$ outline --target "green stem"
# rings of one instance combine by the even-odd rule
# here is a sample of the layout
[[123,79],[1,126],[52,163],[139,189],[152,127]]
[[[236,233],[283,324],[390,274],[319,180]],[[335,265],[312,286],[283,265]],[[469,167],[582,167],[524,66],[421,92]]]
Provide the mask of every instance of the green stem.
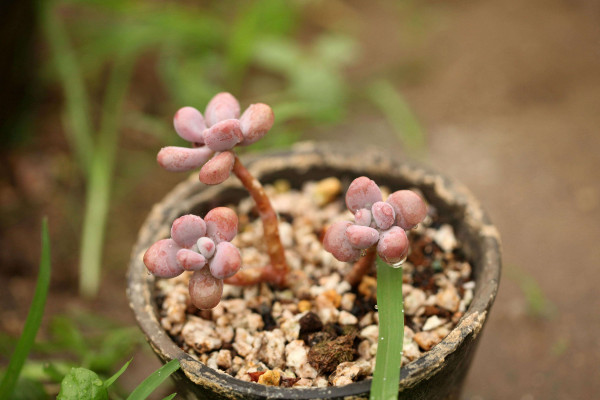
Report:
[[400,371],[401,367],[404,335],[404,311],[402,289],[403,267],[393,268],[378,257],[377,262],[377,302],[379,317],[379,338],[370,396],[370,400],[385,400],[398,398]]

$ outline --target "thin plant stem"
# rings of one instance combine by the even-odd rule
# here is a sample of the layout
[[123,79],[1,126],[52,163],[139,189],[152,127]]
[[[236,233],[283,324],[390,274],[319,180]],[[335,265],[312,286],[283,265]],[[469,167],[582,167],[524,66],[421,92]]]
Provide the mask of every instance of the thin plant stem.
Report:
[[43,315],[50,283],[51,266],[50,243],[47,222],[45,218],[42,223],[42,240],[41,253],[38,277],[33,298],[22,334],[18,341],[15,349],[5,373],[0,383],[0,398],[2,400],[11,398],[24,364],[33,345],[42,320]]
[[270,201],[259,181],[249,172],[236,155],[233,168],[233,172],[248,191],[254,200],[257,206],[258,212],[262,222],[266,246],[270,261],[270,265],[259,269],[248,269],[240,271],[228,283],[243,285],[247,285],[267,281],[283,287],[289,270],[285,257],[284,249],[281,243],[278,226],[278,217],[272,206]]
[[133,56],[129,54],[119,54],[112,68],[102,108],[100,130],[96,147],[92,157],[91,168],[88,177],[88,182],[84,216],[79,270],[80,274],[80,293],[87,298],[94,297],[98,291],[100,279],[100,270],[107,217],[110,201],[110,193],[118,144],[119,123],[133,63]]
[[345,279],[353,287],[357,285],[361,282],[363,277],[367,274],[373,265],[375,261],[376,257],[376,246],[372,246],[367,249],[365,255],[358,260],[353,266],[351,270],[347,275]]
[[404,333],[404,311],[402,290],[403,276],[403,267],[393,268],[378,257],[377,262],[377,302],[379,317],[379,337],[370,396],[370,400],[386,400],[398,398],[399,384],[402,357]]

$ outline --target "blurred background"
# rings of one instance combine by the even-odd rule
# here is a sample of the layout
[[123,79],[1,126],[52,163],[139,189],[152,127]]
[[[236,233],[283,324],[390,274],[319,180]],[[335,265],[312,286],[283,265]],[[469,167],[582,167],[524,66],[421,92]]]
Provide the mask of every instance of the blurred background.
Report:
[[201,109],[215,93],[225,90],[236,94],[244,107],[258,100],[273,105],[277,126],[247,152],[286,147],[299,140],[339,141],[350,146],[378,145],[430,165],[465,183],[481,201],[502,233],[504,270],[500,291],[464,390],[464,399],[592,399],[600,392],[600,245],[600,74],[600,3],[593,0],[498,0],[404,1],[272,0],[215,2],[107,0],[4,1],[0,7],[0,140],[0,363],[6,365],[26,317],[38,272],[41,219],[48,215],[52,247],[52,281],[41,333],[22,375],[32,387],[43,381],[48,394],[58,387],[42,363],[50,359],[57,372],[79,364],[108,377],[133,355],[134,359],[117,388],[125,393],[160,365],[142,340],[125,297],[125,269],[138,230],[150,209],[185,175],[165,173],[154,161],[159,147],[180,143],[170,124],[175,110],[187,104]]

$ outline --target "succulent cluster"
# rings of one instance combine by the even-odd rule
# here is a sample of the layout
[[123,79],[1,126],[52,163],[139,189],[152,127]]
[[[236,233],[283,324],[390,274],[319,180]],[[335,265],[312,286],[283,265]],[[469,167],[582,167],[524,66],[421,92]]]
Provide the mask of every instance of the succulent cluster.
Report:
[[235,161],[235,155],[231,150],[238,145],[244,146],[252,144],[263,137],[272,127],[274,120],[272,109],[268,105],[260,103],[250,105],[240,117],[240,105],[237,99],[229,93],[223,92],[213,97],[207,106],[203,117],[202,113],[193,107],[184,107],[177,111],[174,118],[174,127],[179,136],[193,144],[193,148],[171,146],[161,149],[157,157],[159,164],[164,168],[170,171],[185,171],[201,167],[199,177],[201,182],[211,185],[219,184],[228,178],[233,168]]
[[172,278],[181,274],[185,271],[194,271],[189,283],[189,290],[192,303],[199,309],[209,309],[215,307],[220,301],[223,289],[223,280],[232,276],[239,271],[242,262],[239,250],[230,241],[237,235],[238,219],[234,211],[225,207],[217,207],[208,212],[204,219],[194,215],[184,215],[173,222],[171,230],[171,238],[158,241],[147,250],[144,256],[144,262],[149,271],[154,275],[161,278]]
[[354,214],[355,222],[340,221],[333,224],[326,232],[323,243],[325,249],[334,255],[338,260],[347,262],[359,259],[362,253],[369,248],[376,248],[377,254],[385,261],[390,264],[397,264],[406,258],[409,247],[408,239],[405,231],[411,229],[424,219],[427,213],[427,208],[423,200],[415,193],[409,190],[402,190],[394,192],[383,202],[381,190],[374,181],[366,177],[359,177],[352,182],[346,194],[346,204],[348,208]]

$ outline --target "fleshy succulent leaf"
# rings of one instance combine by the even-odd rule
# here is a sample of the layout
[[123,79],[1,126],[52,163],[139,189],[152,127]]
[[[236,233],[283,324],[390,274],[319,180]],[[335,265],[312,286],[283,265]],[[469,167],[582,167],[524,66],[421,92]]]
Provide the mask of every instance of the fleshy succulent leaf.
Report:
[[349,225],[346,231],[346,234],[351,245],[356,248],[361,249],[366,249],[370,247],[376,243],[379,239],[379,232],[375,229],[370,227],[358,225]]
[[207,261],[204,256],[192,250],[186,249],[182,249],[177,252],[176,256],[178,262],[186,271],[196,271],[201,269],[205,266]]
[[372,219],[372,214],[370,210],[363,208],[364,209],[359,209],[355,214],[355,222],[357,225],[366,226],[370,226]]
[[206,146],[215,151],[224,151],[232,148],[244,139],[240,126],[240,121],[236,119],[228,119],[216,123],[204,132],[204,139]]
[[215,156],[202,167],[199,174],[199,178],[202,183],[209,185],[214,185],[222,183],[229,177],[235,161],[235,157],[232,152],[226,151]]
[[200,167],[206,163],[214,153],[212,150],[206,147],[192,148],[169,146],[161,149],[157,156],[158,163],[165,169],[172,172],[178,172],[191,170]]
[[323,245],[326,251],[330,252],[336,259],[343,262],[354,261],[360,257],[360,250],[352,246],[346,234],[347,228],[353,224],[348,221],[338,221],[329,227],[326,232],[323,241]]
[[239,103],[235,97],[229,93],[225,92],[221,92],[213,97],[208,104],[205,113],[205,120],[208,127],[210,127],[219,122],[228,119],[235,119],[239,118],[240,112],[240,107]]
[[216,251],[209,264],[211,274],[218,279],[224,279],[234,275],[241,267],[242,262],[239,250],[231,243],[225,241],[219,243],[216,247]]
[[395,220],[395,212],[391,204],[384,202],[380,201],[373,204],[371,211],[372,215],[377,227],[382,230],[386,230],[390,228],[394,224]]
[[202,115],[198,110],[192,107],[183,107],[176,112],[173,123],[176,131],[179,136],[185,140],[190,141],[188,142],[203,144],[203,133],[206,128],[206,124]]
[[150,272],[154,275],[161,278],[172,278],[181,274],[184,270],[179,264],[177,260],[177,253],[181,248],[173,239],[163,239],[153,244],[144,254],[143,261]]
[[207,225],[207,236],[213,240],[215,244],[225,241],[231,241],[237,233],[238,225],[238,217],[232,209],[225,207],[217,207],[207,213],[204,219]]
[[202,237],[198,239],[197,244],[198,252],[203,255],[206,259],[208,259],[212,258],[215,252],[216,248],[216,246],[213,240],[207,237]]
[[403,229],[407,230],[411,229],[423,220],[427,214],[427,207],[423,199],[413,191],[407,190],[401,190],[393,193],[387,198],[386,202],[392,205],[396,214],[396,224]]
[[214,308],[219,302],[221,298],[223,289],[223,281],[214,277],[208,268],[204,268],[194,272],[189,282],[189,288],[190,298],[195,307],[203,310]]
[[180,247],[189,248],[196,244],[198,239],[206,234],[206,224],[202,218],[195,215],[189,214],[178,218],[173,222],[171,230],[171,237]]
[[373,204],[379,201],[382,201],[382,194],[377,184],[372,180],[364,176],[355,179],[350,185],[346,194],[346,204],[349,210],[354,213],[363,208],[370,209]]
[[249,145],[261,139],[271,128],[274,122],[274,115],[272,109],[268,105],[261,103],[251,105],[245,110],[240,119],[240,124],[244,139],[241,145]]
[[394,226],[387,231],[383,232],[380,236],[379,242],[377,244],[377,253],[384,261],[390,264],[395,264],[405,259],[408,252],[409,246],[407,235],[403,229],[396,226]]

